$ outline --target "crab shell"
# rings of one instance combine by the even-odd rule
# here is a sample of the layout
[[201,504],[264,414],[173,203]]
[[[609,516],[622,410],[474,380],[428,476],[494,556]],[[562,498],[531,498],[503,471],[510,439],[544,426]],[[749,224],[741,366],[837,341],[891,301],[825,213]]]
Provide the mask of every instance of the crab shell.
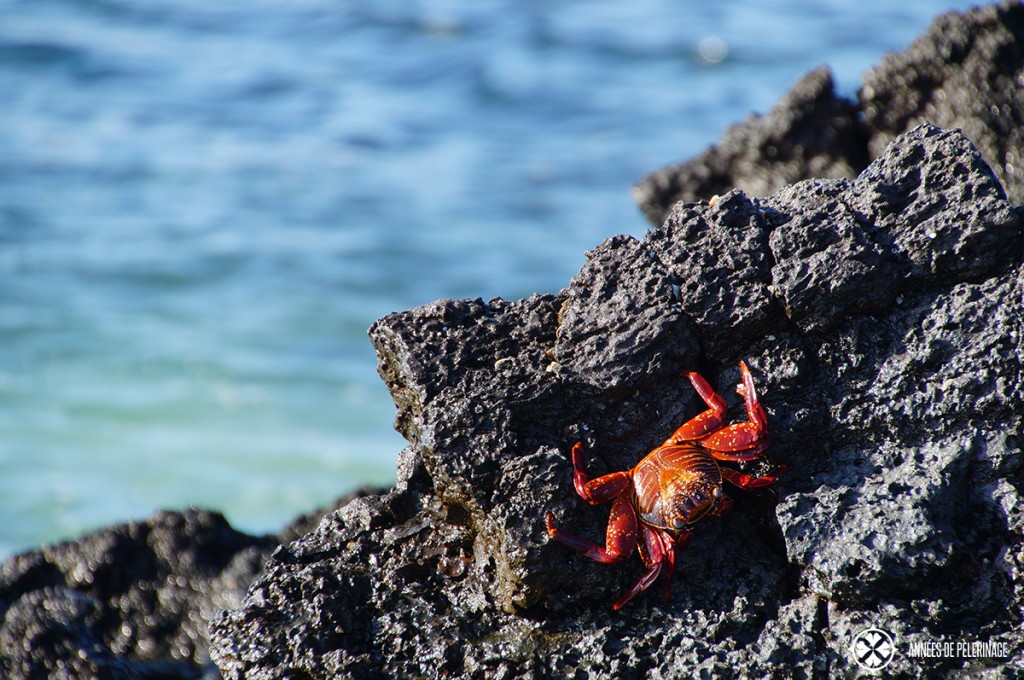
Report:
[[707,451],[695,445],[670,445],[656,449],[643,459],[631,472],[634,490],[633,504],[641,521],[650,526],[672,532],[684,531],[714,509],[723,497],[723,477],[719,465]]

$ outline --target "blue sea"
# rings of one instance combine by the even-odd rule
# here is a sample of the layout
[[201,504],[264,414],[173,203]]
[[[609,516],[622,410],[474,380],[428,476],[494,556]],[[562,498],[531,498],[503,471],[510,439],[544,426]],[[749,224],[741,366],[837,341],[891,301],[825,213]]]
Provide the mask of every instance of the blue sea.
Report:
[[803,74],[822,63],[832,66],[841,92],[853,97],[862,73],[888,52],[903,49],[939,14],[971,3],[873,0],[685,2],[678,0],[452,1],[202,0],[0,0],[0,557],[103,525],[146,517],[158,508],[210,507],[249,532],[268,532],[362,484],[393,482],[396,455],[405,443],[392,429],[393,409],[365,331],[376,318],[445,297],[515,298],[562,289],[584,261],[584,252],[617,232],[641,235],[648,226],[630,199],[631,184],[653,169],[694,155],[751,112],[765,112]]

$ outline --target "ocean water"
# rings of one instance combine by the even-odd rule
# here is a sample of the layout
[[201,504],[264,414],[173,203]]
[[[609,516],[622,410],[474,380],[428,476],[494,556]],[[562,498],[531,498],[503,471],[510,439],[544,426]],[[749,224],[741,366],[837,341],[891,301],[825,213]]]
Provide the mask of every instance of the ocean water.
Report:
[[823,62],[832,66],[841,92],[853,96],[862,73],[889,51],[904,49],[937,15],[972,3],[916,0],[687,2],[665,0],[536,2],[250,0],[0,0],[0,556],[166,508],[220,508],[237,528],[268,532],[362,484],[393,481],[395,456],[405,443],[392,429],[393,410],[365,330],[379,316],[445,297],[517,298],[564,287],[588,250],[615,233],[642,234],[647,226],[628,193],[633,182],[659,166],[693,156],[749,112],[764,112],[803,74]]

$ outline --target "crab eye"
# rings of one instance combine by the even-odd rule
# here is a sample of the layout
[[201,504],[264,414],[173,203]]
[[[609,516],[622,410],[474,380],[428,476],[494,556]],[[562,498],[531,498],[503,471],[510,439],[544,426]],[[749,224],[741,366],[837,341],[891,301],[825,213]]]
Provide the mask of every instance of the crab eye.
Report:
[[677,516],[672,519],[672,528],[676,530],[680,530],[684,528],[686,524],[685,520],[682,516]]
[[722,491],[720,487],[715,487],[712,491],[712,496],[716,499],[720,498],[722,495]]

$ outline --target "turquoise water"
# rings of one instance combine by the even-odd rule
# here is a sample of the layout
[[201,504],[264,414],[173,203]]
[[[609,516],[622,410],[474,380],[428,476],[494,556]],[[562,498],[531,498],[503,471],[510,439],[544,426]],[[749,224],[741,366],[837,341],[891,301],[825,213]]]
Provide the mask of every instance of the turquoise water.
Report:
[[269,531],[363,483],[393,481],[395,456],[404,443],[392,429],[393,409],[365,332],[375,318],[442,297],[519,297],[564,287],[588,249],[614,233],[641,234],[647,227],[628,195],[631,184],[653,168],[692,156],[751,111],[766,111],[803,72],[830,63],[845,94],[853,94],[862,72],[889,50],[903,49],[938,13],[970,3],[908,1],[707,3],[662,0],[541,2],[280,1],[0,0],[0,502],[0,556],[109,523],[147,516],[156,508],[213,507],[245,531]]

